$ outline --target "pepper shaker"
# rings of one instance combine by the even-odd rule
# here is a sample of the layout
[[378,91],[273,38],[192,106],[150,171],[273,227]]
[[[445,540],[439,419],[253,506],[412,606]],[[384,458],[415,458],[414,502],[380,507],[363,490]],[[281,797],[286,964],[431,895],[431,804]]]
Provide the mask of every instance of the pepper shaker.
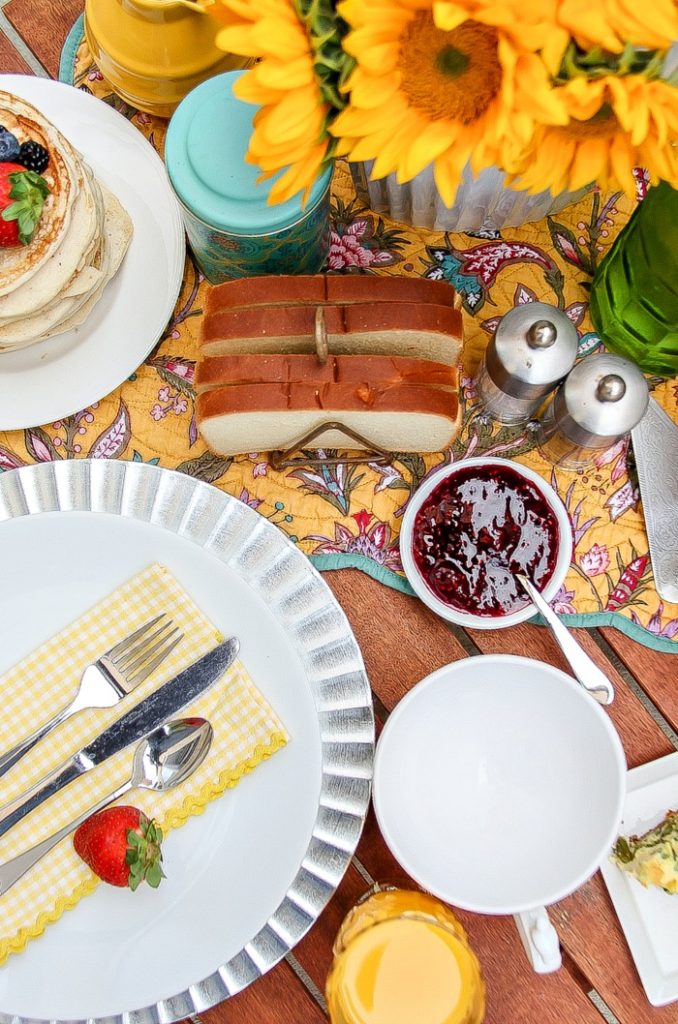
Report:
[[578,349],[578,336],[575,327],[564,312],[547,303],[533,302],[517,306],[503,316],[488,346],[476,378],[476,384],[482,406],[489,416],[503,424],[516,425],[526,423],[537,409],[546,395],[566,376],[574,364]]
[[609,354],[590,355],[574,367],[553,397],[543,415],[540,425],[540,449],[543,455],[557,467],[570,470],[586,469],[605,450],[611,447],[634,428],[646,412],[649,401],[649,392],[646,380],[635,364],[621,357]]

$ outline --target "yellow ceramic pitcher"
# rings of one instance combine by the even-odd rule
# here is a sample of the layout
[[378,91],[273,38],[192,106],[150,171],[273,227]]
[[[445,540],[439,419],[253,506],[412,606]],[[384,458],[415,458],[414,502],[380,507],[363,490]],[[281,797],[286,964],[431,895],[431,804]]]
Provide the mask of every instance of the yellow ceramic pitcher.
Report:
[[220,26],[209,12],[215,0],[85,0],[85,35],[90,52],[104,77],[116,93],[133,106],[158,116],[169,117],[186,94],[202,81],[220,72],[245,67],[250,62],[245,58],[225,53],[216,47],[215,38]]

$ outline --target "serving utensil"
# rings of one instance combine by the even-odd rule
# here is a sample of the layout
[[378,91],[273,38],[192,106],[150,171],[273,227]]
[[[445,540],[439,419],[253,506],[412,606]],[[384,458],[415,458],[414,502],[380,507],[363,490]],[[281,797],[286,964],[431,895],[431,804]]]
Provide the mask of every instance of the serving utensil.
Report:
[[559,618],[529,578],[523,574],[516,572],[515,577],[533,602],[550,628],[575,677],[588,692],[601,704],[610,704],[614,698],[614,689],[606,675],[594,662]]
[[655,585],[658,593],[665,601],[678,603],[678,428],[655,399],[650,398],[647,412],[631,433]]
[[0,808],[0,835],[4,835],[10,828],[33,810],[70,783],[123,749],[146,737],[205,692],[229,667],[235,659],[239,650],[239,640],[230,638],[215,647],[140,702],[66,761],[55,768],[31,787]]
[[166,658],[182,639],[183,634],[165,614],[161,613],[121,641],[85,668],[76,694],[73,700],[50,719],[0,757],[0,778],[44,737],[56,727],[81,710],[111,707],[121,700],[149,676]]
[[64,838],[73,832],[90,816],[101,810],[133,788],[140,788],[163,792],[180,785],[202,764],[210,748],[213,736],[212,725],[204,718],[194,717],[170,722],[155,730],[136,748],[131,775],[122,785],[82,813],[72,821],[28,850],[0,866],[0,895],[4,895],[27,871]]

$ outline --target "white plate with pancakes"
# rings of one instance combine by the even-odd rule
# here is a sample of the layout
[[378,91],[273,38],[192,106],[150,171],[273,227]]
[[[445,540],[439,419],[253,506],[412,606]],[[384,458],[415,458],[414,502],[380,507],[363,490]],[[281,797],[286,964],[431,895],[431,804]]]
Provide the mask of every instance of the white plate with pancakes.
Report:
[[[93,206],[104,204],[106,212],[84,213],[81,187],[73,190],[76,196],[59,251],[43,261],[27,283],[38,297],[33,301],[26,285],[0,297],[16,319],[7,330],[11,347],[4,347],[0,326],[0,430],[20,429],[49,423],[71,415],[107,395],[133,373],[157,343],[172,314],[181,287],[185,257],[184,232],[179,209],[161,159],[141,133],[114,109],[87,93],[62,83],[30,76],[0,74],[0,89],[32,104],[61,134],[84,161],[86,180],[79,179]],[[44,308],[58,321],[60,310],[74,309],[45,341],[29,341],[35,330],[50,326],[33,314],[20,321],[28,306],[41,306],[40,289],[56,287],[54,264],[70,257],[71,245],[85,254],[74,258],[93,264],[79,271],[78,286],[63,289]],[[86,253],[97,250],[107,255],[88,260]],[[20,250],[3,250],[18,255]]]

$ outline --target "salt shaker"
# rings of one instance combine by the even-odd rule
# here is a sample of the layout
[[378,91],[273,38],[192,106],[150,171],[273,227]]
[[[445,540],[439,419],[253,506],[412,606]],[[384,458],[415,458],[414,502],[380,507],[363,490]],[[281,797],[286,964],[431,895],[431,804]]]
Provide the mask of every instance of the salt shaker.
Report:
[[489,416],[503,424],[518,425],[528,421],[544,399],[567,374],[574,364],[578,349],[578,336],[575,327],[564,312],[551,305],[539,302],[518,305],[503,316],[488,346],[476,379],[476,384],[482,406]]
[[540,426],[540,450],[554,465],[568,470],[586,469],[605,450],[611,447],[634,428],[646,412],[649,401],[649,392],[645,378],[635,364],[621,357],[609,354],[590,355],[574,367],[553,397],[543,415]]

